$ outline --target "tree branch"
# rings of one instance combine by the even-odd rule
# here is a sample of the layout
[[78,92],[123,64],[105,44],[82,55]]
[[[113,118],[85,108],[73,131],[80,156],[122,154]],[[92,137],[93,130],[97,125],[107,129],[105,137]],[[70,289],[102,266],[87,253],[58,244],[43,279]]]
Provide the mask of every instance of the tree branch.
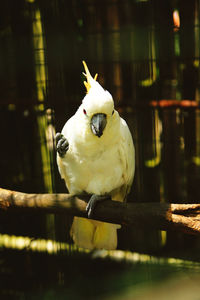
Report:
[[[123,203],[109,200],[98,204],[94,213],[94,219],[117,224],[131,225],[140,228],[166,230],[170,229],[175,230],[182,231],[189,234],[195,234],[200,235],[200,204],[181,204],[159,203]],[[15,212],[24,210],[29,211],[40,211],[46,213],[51,213],[66,214],[75,216],[86,217],[87,219],[87,214],[85,210],[88,199],[89,201],[89,196],[75,196],[68,194],[30,194],[7,190],[0,188],[0,211],[13,211]]]

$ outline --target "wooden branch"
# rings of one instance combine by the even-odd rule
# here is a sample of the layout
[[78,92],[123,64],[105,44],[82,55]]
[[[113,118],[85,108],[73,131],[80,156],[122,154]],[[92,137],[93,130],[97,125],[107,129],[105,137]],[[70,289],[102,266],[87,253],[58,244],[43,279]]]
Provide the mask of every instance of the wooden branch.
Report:
[[[186,233],[200,235],[200,204],[181,204],[159,203],[123,203],[109,200],[99,203],[95,209],[94,215],[94,219],[108,222],[118,224],[132,225],[133,226],[146,229],[152,229],[167,230],[169,229],[182,231]],[[0,211],[13,211],[15,212],[24,210],[29,211],[40,211],[46,213],[52,213],[73,215],[74,216],[87,217],[85,209],[89,196],[75,196],[68,194],[28,194],[4,189],[0,189]]]

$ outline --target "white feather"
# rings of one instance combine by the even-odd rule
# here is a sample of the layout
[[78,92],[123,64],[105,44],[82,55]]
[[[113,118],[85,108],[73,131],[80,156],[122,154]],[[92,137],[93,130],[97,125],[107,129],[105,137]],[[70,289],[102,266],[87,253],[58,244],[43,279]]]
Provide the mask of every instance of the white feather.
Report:
[[[99,195],[110,194],[113,200],[122,201],[125,199],[129,191],[133,180],[135,165],[135,156],[133,143],[130,131],[125,121],[119,115],[115,110],[113,115],[114,106],[113,99],[109,92],[105,90],[95,81],[79,108],[73,117],[68,120],[63,129],[62,133],[67,139],[69,143],[69,149],[64,157],[57,156],[57,161],[60,173],[65,182],[68,189],[71,194],[79,194],[84,192]],[[96,248],[103,249],[115,249],[117,246],[117,230],[120,226],[115,224],[111,224],[75,217],[71,230],[71,234],[75,243],[81,247],[92,249]],[[90,128],[90,120],[95,113],[104,113],[107,117],[107,124],[101,137],[94,136]],[[85,116],[83,109],[87,113]]]

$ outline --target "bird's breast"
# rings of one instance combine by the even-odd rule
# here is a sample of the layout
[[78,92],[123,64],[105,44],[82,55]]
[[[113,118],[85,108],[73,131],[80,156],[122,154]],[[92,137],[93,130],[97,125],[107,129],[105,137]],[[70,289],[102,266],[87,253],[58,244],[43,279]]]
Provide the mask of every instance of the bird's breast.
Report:
[[67,163],[67,169],[70,176],[71,186],[75,189],[84,191],[88,193],[103,194],[108,193],[115,188],[120,187],[123,183],[123,168],[120,157],[117,144],[112,147],[105,149],[100,148],[95,151],[90,148],[87,153],[79,152],[77,150],[76,155],[69,155]]

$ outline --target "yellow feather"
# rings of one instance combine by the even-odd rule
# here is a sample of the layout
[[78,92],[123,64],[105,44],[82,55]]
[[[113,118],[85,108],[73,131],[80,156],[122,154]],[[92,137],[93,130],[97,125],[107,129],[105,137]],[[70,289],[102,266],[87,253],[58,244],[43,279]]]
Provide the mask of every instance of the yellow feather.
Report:
[[89,91],[91,87],[92,83],[94,80],[96,81],[98,74],[95,75],[94,78],[92,77],[87,66],[86,62],[84,60],[82,61],[85,71],[85,73],[83,73],[85,76],[87,80],[88,81],[84,81],[84,84],[86,88],[87,93],[89,93]]

